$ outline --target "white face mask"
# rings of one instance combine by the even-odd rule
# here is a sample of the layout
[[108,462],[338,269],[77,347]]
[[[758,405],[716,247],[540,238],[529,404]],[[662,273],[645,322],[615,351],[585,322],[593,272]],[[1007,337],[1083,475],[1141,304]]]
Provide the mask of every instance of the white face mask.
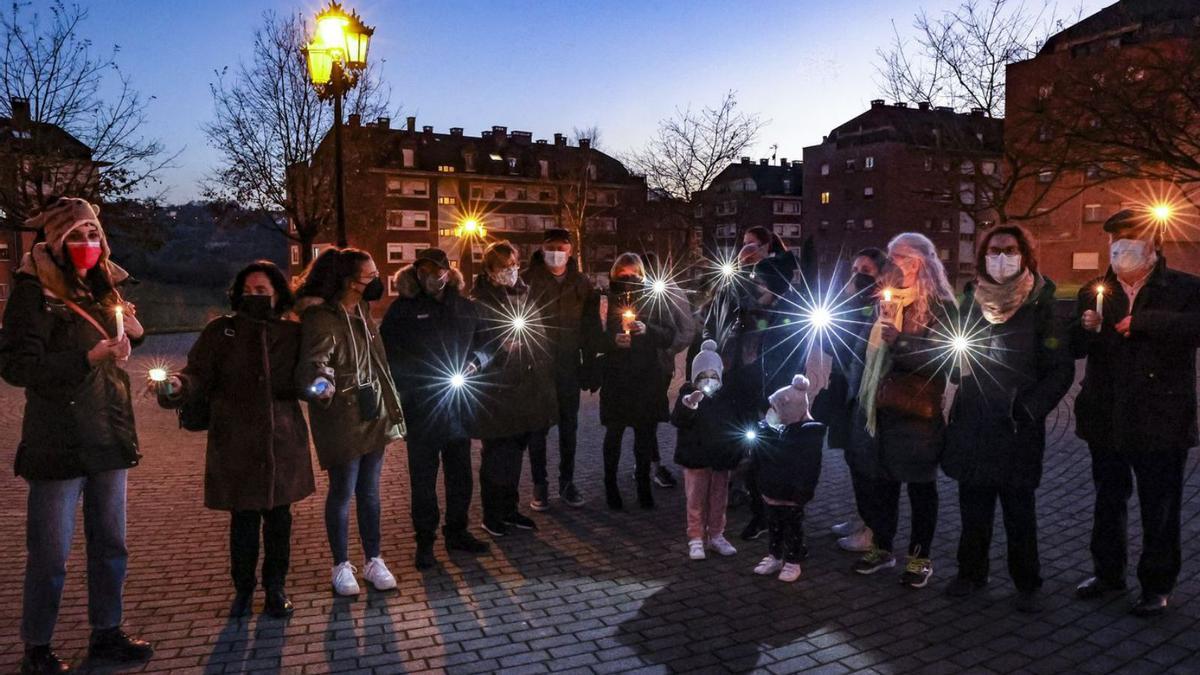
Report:
[[720,389],[722,385],[720,380],[715,378],[700,378],[697,383],[698,388],[707,396],[712,396]]
[[1113,270],[1119,275],[1125,275],[1145,268],[1150,258],[1150,247],[1148,242],[1142,240],[1126,239],[1119,239],[1110,244],[1110,260]]
[[985,256],[985,263],[987,274],[993,279],[998,282],[1004,282],[1009,280],[1016,276],[1020,273],[1022,265],[1022,258],[1021,254],[1009,255],[1002,254],[989,255]]
[[782,422],[779,415],[774,408],[770,408],[766,413],[764,421],[769,426],[776,429],[781,429],[785,426]]
[[568,253],[564,251],[556,251],[544,250],[543,253],[545,263],[550,267],[556,268],[565,267],[568,261],[569,257]]
[[515,286],[517,282],[519,269],[510,267],[504,269],[493,275],[494,282],[507,287]]

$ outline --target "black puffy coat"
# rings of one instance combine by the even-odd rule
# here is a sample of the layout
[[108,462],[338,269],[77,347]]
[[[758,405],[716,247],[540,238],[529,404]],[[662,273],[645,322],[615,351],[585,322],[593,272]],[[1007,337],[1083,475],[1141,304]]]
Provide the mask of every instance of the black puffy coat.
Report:
[[[472,291],[483,326],[484,344],[482,348],[490,357],[489,363],[476,377],[480,402],[473,434],[482,439],[504,438],[549,428],[558,421],[557,396],[554,377],[555,359],[542,342],[545,332],[544,321],[529,300],[529,287],[519,280],[511,289],[494,284],[484,273],[476,277]],[[511,317],[517,314],[527,315],[526,337],[514,340],[516,347],[510,351],[504,345],[508,338],[514,337],[510,327]]]
[[[674,325],[667,308],[649,298],[641,291],[622,288],[619,282],[613,282],[613,289],[610,293],[605,331],[599,349],[603,355],[601,368],[600,409],[601,423],[605,426],[638,426],[669,421],[669,404],[667,396],[673,369],[673,360],[669,353],[674,337]],[[614,340],[622,330],[622,311],[631,307],[647,328],[644,334],[633,336],[630,348],[619,348]]]
[[575,382],[584,387],[594,387],[597,379],[595,346],[600,331],[599,294],[589,279],[579,271],[575,258],[569,259],[564,279],[556,279],[545,265],[542,250],[533,254],[528,268],[521,277],[528,287],[531,305],[542,313],[546,329],[547,350],[554,356],[555,377],[562,381]]
[[807,421],[788,425],[781,431],[764,424],[758,426],[756,439],[752,443],[752,463],[757,476],[759,490],[764,497],[776,500],[792,502],[803,505],[812,499],[819,481],[826,428],[824,424],[814,421]]
[[1138,294],[1132,309],[1131,335],[1127,338],[1114,331],[1114,325],[1130,314],[1128,297],[1113,272],[1084,286],[1078,296],[1077,316],[1095,307],[1095,287],[1098,282],[1106,285],[1101,332],[1084,331],[1078,319],[1072,324],[1072,345],[1075,358],[1088,358],[1082,387],[1075,400],[1076,434],[1090,445],[1137,452],[1189,448],[1197,445],[1195,351],[1200,345],[1200,278],[1170,269],[1162,259]]
[[[86,353],[105,337],[88,321],[76,314],[63,302],[43,294],[43,286],[36,276],[19,272],[5,310],[0,352],[0,376],[14,386],[24,388],[26,401],[21,440],[15,457],[15,474],[30,480],[65,480],[136,466],[140,459],[128,373],[112,360],[92,368]],[[110,299],[100,300],[77,298],[76,303],[112,335],[116,329]]]
[[971,334],[970,373],[961,379],[950,414],[942,460],[942,468],[948,476],[966,484],[1026,488],[1035,488],[1040,484],[1045,446],[1045,420],[1074,382],[1074,367],[1064,326],[1054,315],[1054,284],[1047,279],[1005,323],[994,326],[986,321],[975,301],[973,285],[968,285],[960,310],[964,325]]
[[739,464],[744,454],[744,426],[739,424],[732,400],[720,389],[711,396],[704,396],[695,410],[685,406],[682,399],[698,389],[690,383],[685,383],[681,388],[670,420],[678,431],[674,461],[680,466],[692,469],[732,470]]

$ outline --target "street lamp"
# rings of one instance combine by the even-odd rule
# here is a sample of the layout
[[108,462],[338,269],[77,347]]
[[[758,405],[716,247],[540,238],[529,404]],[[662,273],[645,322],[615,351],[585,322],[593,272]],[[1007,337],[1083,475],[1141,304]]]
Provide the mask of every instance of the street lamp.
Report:
[[334,107],[335,202],[338,247],[348,246],[345,220],[342,142],[343,98],[358,82],[366,68],[369,43],[375,29],[364,24],[356,12],[346,12],[340,3],[332,2],[316,16],[316,30],[312,41],[304,49],[310,80],[321,100],[332,100]]

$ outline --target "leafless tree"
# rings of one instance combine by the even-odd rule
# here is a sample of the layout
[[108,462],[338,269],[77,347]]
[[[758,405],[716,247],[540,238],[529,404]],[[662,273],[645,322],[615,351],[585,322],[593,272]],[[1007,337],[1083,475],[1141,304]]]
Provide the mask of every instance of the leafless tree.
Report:
[[[13,117],[13,98],[28,101],[29,129],[15,130],[16,140],[9,143],[13,173],[0,182],[0,207],[5,208],[10,226],[16,226],[56,195],[72,193],[94,200],[125,198],[157,182],[159,174],[178,154],[168,155],[161,141],[146,136],[147,107],[154,97],[144,97],[118,65],[119,45],[104,54],[97,54],[91,41],[80,35],[89,13],[79,6],[55,0],[44,7],[16,1],[5,11],[0,9],[0,26],[5,44],[0,71],[0,113]],[[63,130],[88,147],[82,149],[51,129],[52,125]]]
[[[320,100],[309,81],[302,48],[308,39],[308,28],[302,16],[267,12],[255,32],[251,60],[220,70],[210,88],[214,104],[214,119],[202,127],[210,145],[219,152],[220,162],[206,182],[205,193],[209,198],[234,201],[251,210],[286,214],[288,224],[270,216],[264,219],[264,226],[274,229],[301,245],[303,264],[310,262],[312,243],[332,217],[331,191],[332,176],[310,164],[316,149],[333,124],[332,106]],[[348,114],[359,114],[368,119],[388,114],[391,90],[382,82],[380,61],[373,61],[348,96],[345,107]]]

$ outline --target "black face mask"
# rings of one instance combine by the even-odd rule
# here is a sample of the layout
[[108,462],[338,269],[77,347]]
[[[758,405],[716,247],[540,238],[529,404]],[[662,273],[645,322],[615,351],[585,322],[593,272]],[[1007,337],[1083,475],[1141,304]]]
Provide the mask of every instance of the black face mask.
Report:
[[876,284],[876,279],[870,275],[863,273],[856,273],[852,278],[852,286],[856,292],[861,293],[872,287]]
[[362,292],[362,299],[368,302],[373,302],[382,298],[384,289],[382,280],[377,277],[367,284]]
[[644,290],[644,285],[642,280],[635,276],[627,276],[613,279],[610,285],[611,290],[615,293],[622,294],[638,292]]
[[239,303],[239,311],[248,317],[256,320],[263,321],[269,320],[273,315],[273,302],[271,296],[263,295],[243,295]]

